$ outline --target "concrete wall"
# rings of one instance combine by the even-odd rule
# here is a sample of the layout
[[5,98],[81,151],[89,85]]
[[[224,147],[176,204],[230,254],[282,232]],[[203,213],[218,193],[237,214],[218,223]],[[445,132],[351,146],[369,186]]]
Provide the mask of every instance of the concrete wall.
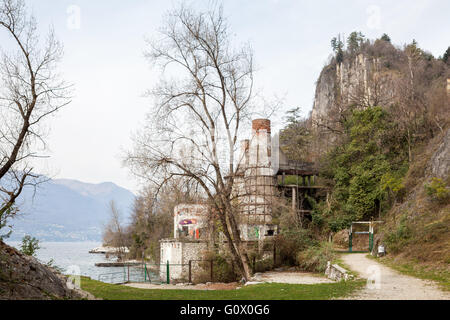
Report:
[[[166,281],[167,273],[166,263],[169,262],[169,270],[170,280],[180,280],[187,281],[189,269],[188,265],[190,260],[199,260],[203,259],[208,246],[207,242],[203,241],[181,241],[174,239],[165,239],[160,241],[160,255],[161,259],[160,274],[161,280]],[[198,263],[192,263],[192,273],[194,274],[199,268]]]

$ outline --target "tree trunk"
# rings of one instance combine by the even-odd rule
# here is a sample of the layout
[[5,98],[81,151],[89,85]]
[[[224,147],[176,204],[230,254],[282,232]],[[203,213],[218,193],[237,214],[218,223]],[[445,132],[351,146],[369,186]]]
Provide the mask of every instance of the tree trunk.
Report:
[[224,209],[222,213],[218,215],[225,235],[227,239],[229,248],[234,262],[245,281],[249,280],[251,276],[249,265],[249,260],[242,242],[240,236],[238,227],[233,215],[228,204],[224,205],[230,209]]

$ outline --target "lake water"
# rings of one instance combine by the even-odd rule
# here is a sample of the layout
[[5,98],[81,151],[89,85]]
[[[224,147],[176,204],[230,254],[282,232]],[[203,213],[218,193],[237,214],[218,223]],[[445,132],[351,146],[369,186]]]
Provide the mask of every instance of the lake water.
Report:
[[[126,270],[122,267],[96,267],[95,264],[101,262],[110,262],[113,260],[107,260],[104,254],[92,254],[88,252],[92,249],[101,246],[101,243],[93,242],[43,242],[39,244],[41,248],[36,252],[36,258],[43,263],[46,263],[53,259],[53,265],[54,265],[62,269],[63,273],[78,274],[85,276],[91,277],[92,279],[99,280],[106,282],[116,282],[124,277],[124,276],[120,274],[124,274]],[[13,242],[11,241],[6,243],[20,250],[21,242]],[[133,273],[140,272],[135,270]]]

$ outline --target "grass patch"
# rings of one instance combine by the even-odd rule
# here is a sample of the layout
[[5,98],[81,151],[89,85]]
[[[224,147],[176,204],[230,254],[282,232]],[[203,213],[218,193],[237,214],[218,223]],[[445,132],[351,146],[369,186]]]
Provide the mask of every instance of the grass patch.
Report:
[[89,292],[98,298],[109,300],[325,300],[344,297],[349,295],[357,289],[361,288],[365,283],[365,281],[352,281],[309,285],[268,283],[246,286],[236,290],[183,290],[143,289],[133,288],[121,285],[113,285],[82,277],[81,282],[82,289]]
[[426,280],[431,280],[436,282],[442,289],[446,291],[450,291],[450,271],[444,270],[431,269],[416,263],[408,261],[409,262],[401,261],[403,262],[394,261],[394,259],[388,257],[378,258],[374,257],[371,255],[367,255],[367,257],[383,264],[403,274]]

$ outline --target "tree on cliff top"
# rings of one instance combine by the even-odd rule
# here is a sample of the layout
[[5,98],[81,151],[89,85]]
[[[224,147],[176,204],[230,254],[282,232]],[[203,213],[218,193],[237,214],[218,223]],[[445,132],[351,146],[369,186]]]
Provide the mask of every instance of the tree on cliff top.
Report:
[[450,47],[448,47],[444,54],[442,58],[443,61],[447,63],[449,61],[450,51]]
[[360,32],[355,31],[351,33],[347,39],[347,50],[352,54],[356,53],[362,46],[364,42],[365,38],[365,36]]
[[149,42],[150,48],[147,57],[151,62],[162,67],[160,84],[149,93],[155,98],[155,105],[149,116],[150,122],[135,140],[135,150],[128,155],[127,162],[133,172],[160,187],[176,177],[195,182],[204,194],[212,209],[216,213],[235,264],[241,275],[246,279],[250,278],[249,259],[239,231],[237,211],[233,203],[232,187],[234,179],[239,169],[237,156],[238,140],[244,121],[248,121],[250,107],[253,100],[253,54],[250,46],[236,47],[231,42],[227,24],[221,8],[213,7],[205,12],[196,12],[189,8],[182,6],[168,13],[164,27],[160,30],[161,38]]
[[332,38],[331,42],[331,46],[334,52],[335,52],[337,64],[343,61],[344,57],[344,49],[345,45],[341,38],[340,34],[336,37]]
[[69,103],[68,96],[68,86],[61,80],[56,72],[56,66],[62,55],[62,44],[56,40],[52,29],[48,34],[43,44],[37,32],[37,25],[34,17],[28,15],[23,0],[1,0],[0,5],[0,31],[5,33],[9,50],[1,46],[2,51],[0,59],[0,206],[0,228],[6,226],[8,219],[18,213],[14,206],[15,202],[25,186],[30,185],[34,186],[42,180],[40,176],[33,173],[30,160],[44,156],[40,152],[45,149],[45,129],[42,124],[45,119]]

